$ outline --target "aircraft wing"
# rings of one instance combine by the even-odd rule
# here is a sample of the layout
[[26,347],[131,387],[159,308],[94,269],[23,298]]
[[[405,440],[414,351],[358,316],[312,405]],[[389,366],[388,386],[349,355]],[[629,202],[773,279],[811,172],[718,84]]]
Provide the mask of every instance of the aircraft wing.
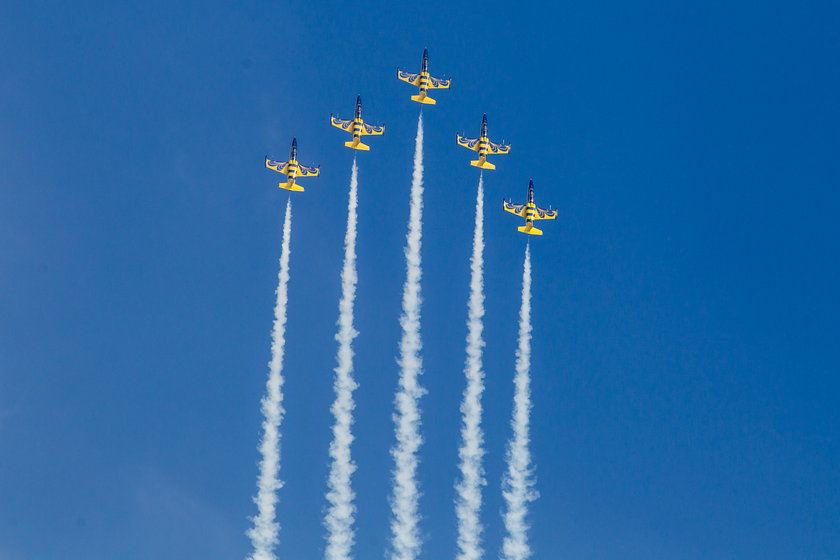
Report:
[[415,86],[419,86],[420,82],[420,74],[415,74],[403,71],[398,69],[397,72],[398,79],[402,80]]
[[351,130],[351,126],[353,122],[352,120],[345,120],[334,116],[330,116],[331,124],[336,127],[343,129],[341,130],[349,131]]
[[469,138],[458,135],[456,135],[456,140],[457,144],[466,148],[470,149],[474,151],[479,151],[478,144],[480,139],[473,138]]
[[320,171],[319,167],[312,167],[299,164],[297,173],[298,177],[311,177],[318,176]]
[[280,173],[287,174],[288,168],[288,162],[282,161],[278,161],[270,159],[266,156],[265,163],[266,167],[270,169],[274,170]]
[[510,202],[503,201],[503,206],[504,210],[514,214],[521,217],[525,217],[526,204],[514,204]]
[[556,219],[558,212],[557,210],[547,210],[539,208],[536,208],[534,219],[536,220],[547,219]]
[[382,135],[384,132],[384,126],[371,125],[363,122],[363,126],[361,131],[361,135]]
[[508,154],[510,151],[510,145],[499,144],[491,142],[488,142],[488,153],[493,154]]
[[435,78],[430,76],[430,80],[429,89],[442,89],[449,88],[451,84],[451,80],[447,79],[443,79]]

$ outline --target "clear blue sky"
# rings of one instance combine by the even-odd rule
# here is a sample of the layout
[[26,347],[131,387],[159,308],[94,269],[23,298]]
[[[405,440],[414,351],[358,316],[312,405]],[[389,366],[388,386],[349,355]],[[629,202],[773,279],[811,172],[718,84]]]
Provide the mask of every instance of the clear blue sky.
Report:
[[454,78],[426,115],[426,204],[424,238],[425,439],[421,467],[424,558],[451,558],[455,550],[454,494],[473,201],[478,175],[454,140],[456,131],[474,135],[486,111],[493,139],[512,142],[513,149],[487,177],[486,546],[495,558],[502,538],[500,482],[510,409],[523,237],[500,207],[502,197],[522,199],[532,176],[540,203],[560,208],[560,216],[534,244],[533,449],[541,498],[531,508],[534,557],[591,560],[840,558],[840,312],[838,66],[840,11],[832,2],[562,2],[544,11],[522,3],[222,3],[205,3],[21,2],[6,5],[0,23],[0,556],[3,560],[196,559],[244,558],[255,484],[261,397],[266,379],[282,210],[288,195],[262,163],[265,153],[284,160],[291,137],[297,135],[302,163],[319,163],[323,171],[294,202],[281,503],[281,557],[304,560],[322,556],[335,323],[351,152],[327,115],[349,116],[360,93],[367,118],[388,128],[360,158],[359,268],[355,477],[359,512],[357,558],[383,558],[388,544],[391,417],[412,148],[418,109],[394,68],[418,69],[422,47],[429,47],[432,72]]

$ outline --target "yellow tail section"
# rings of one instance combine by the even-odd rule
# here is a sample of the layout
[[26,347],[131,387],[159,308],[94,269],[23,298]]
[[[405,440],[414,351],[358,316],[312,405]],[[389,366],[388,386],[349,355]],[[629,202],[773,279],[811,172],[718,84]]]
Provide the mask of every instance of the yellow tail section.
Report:
[[543,235],[543,231],[534,227],[526,225],[524,226],[518,227],[518,231],[524,233],[532,235]]
[[436,100],[435,100],[431,98],[426,95],[415,95],[410,97],[413,101],[425,104],[436,104]]
[[277,186],[280,188],[295,192],[303,192],[304,188],[296,183],[294,182],[288,182],[286,183],[281,183]]
[[353,149],[365,151],[369,151],[371,147],[357,140],[349,141],[344,143],[345,146]]
[[496,168],[495,165],[489,162],[485,159],[475,160],[470,162],[470,165],[483,169],[492,170]]

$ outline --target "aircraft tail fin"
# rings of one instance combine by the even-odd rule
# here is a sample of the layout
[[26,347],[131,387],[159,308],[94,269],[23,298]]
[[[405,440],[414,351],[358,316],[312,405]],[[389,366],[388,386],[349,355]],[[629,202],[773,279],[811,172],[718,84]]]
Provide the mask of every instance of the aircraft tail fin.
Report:
[[288,182],[286,183],[281,183],[278,185],[280,188],[295,192],[303,192],[304,188],[296,183],[294,182]]
[[436,100],[431,98],[426,95],[415,95],[410,97],[413,101],[418,102],[424,104],[432,104],[432,105],[436,104]]
[[370,147],[358,140],[349,141],[344,143],[345,146],[351,148],[358,150],[365,151],[369,151]]
[[483,169],[492,170],[496,168],[495,165],[489,162],[485,159],[480,159],[476,160],[470,161],[470,165]]
[[543,231],[539,229],[532,226],[527,225],[518,227],[518,231],[524,233],[532,235],[543,235]]

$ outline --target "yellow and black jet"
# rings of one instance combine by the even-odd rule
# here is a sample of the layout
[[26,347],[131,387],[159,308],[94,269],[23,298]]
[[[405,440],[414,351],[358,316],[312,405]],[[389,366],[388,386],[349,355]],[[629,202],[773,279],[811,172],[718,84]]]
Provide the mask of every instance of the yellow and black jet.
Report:
[[486,160],[487,155],[497,155],[508,154],[510,151],[510,145],[503,144],[498,144],[490,141],[487,136],[487,118],[485,113],[482,119],[480,138],[470,138],[464,137],[459,134],[456,135],[456,140],[459,145],[475,151],[479,153],[479,159],[471,161],[470,165],[484,169],[495,169],[495,165]]
[[361,142],[361,136],[366,135],[382,135],[384,132],[384,126],[371,125],[366,123],[362,120],[362,110],[361,97],[358,95],[353,120],[344,120],[332,115],[330,116],[331,124],[336,127],[353,134],[353,140],[346,142],[344,146],[358,150],[369,151],[371,147]]
[[303,192],[304,188],[296,183],[297,177],[314,177],[318,176],[320,171],[319,167],[311,167],[299,164],[296,159],[297,153],[297,147],[296,138],[293,138],[290,151],[289,161],[277,161],[270,159],[266,156],[265,161],[266,167],[288,176],[288,181],[284,183],[279,183],[278,187],[288,190],[298,192]]
[[535,235],[541,235],[544,233],[532,225],[535,220],[550,219],[555,219],[557,216],[557,210],[546,210],[537,207],[534,202],[534,191],[533,180],[529,181],[527,204],[514,204],[511,202],[503,201],[503,208],[507,211],[523,218],[526,220],[526,225],[518,227],[518,231],[526,234]]
[[417,74],[403,71],[397,68],[397,78],[418,87],[419,87],[419,95],[410,96],[412,100],[423,104],[436,104],[436,100],[428,97],[428,89],[448,89],[451,84],[451,80],[447,79],[433,78],[428,71],[428,54],[427,49],[424,49],[421,65],[421,72]]

